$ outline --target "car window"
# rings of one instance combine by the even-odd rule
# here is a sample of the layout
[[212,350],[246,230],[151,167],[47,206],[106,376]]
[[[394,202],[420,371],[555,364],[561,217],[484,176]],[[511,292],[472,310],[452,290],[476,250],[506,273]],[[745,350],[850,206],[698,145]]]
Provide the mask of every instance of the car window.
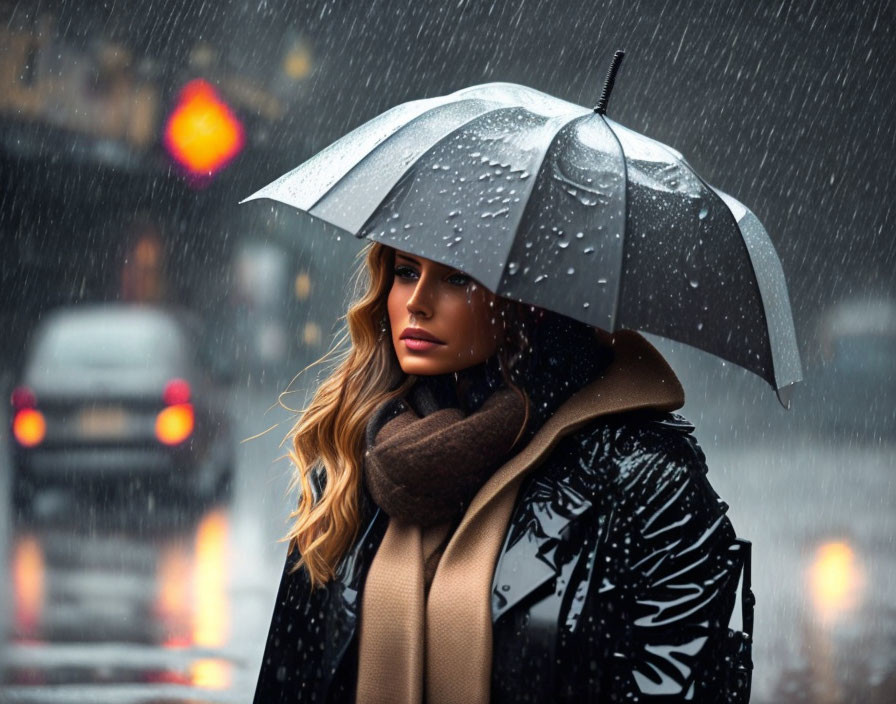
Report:
[[37,335],[30,364],[40,367],[59,367],[72,368],[183,367],[190,360],[186,339],[176,323],[162,316],[141,316],[130,313],[126,315],[97,314],[68,316],[54,319]]

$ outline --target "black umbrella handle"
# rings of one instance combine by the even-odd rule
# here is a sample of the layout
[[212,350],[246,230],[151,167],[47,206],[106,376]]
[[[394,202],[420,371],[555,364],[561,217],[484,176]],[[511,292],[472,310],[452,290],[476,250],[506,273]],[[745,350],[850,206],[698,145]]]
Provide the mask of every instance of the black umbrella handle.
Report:
[[594,108],[594,112],[601,115],[605,115],[609,99],[610,93],[613,87],[617,71],[625,54],[623,50],[617,50],[615,53],[604,84],[603,90],[597,105]]

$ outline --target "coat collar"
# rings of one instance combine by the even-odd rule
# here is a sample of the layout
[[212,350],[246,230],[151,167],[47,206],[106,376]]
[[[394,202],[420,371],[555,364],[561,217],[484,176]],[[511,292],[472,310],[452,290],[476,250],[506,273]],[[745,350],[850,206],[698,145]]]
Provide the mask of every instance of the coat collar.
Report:
[[[497,499],[503,490],[542,463],[561,439],[575,432],[599,417],[637,410],[673,411],[685,404],[683,388],[669,365],[656,349],[639,333],[622,330],[611,336],[599,333],[598,342],[613,346],[614,358],[601,374],[572,395],[543,425],[525,448],[499,469],[476,496],[465,514],[459,530],[479,512],[488,510],[489,503]],[[591,502],[562,480],[547,488],[557,500],[518,502],[517,511],[530,511],[534,520],[513,521],[526,527],[511,545],[509,535],[499,555],[492,584],[492,615],[495,620],[534,590],[559,574],[561,566],[554,557],[560,541],[575,533],[574,525],[591,507]]]

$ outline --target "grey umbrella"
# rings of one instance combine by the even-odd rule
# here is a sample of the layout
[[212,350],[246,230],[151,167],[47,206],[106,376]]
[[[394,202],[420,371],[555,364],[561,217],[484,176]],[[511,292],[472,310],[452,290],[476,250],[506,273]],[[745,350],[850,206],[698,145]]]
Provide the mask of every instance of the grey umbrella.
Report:
[[783,269],[772,244],[758,218],[740,202],[706,183],[675,149],[620,125],[603,114],[621,52],[617,54],[598,108],[583,107],[518,84],[492,83],[462,89],[450,95],[402,103],[366,123],[245,200],[267,198],[286,203],[349,232],[460,269],[498,295],[546,308],[607,330],[639,329],[692,345],[752,371],[772,385],[787,408],[792,385],[801,380],[801,366]]

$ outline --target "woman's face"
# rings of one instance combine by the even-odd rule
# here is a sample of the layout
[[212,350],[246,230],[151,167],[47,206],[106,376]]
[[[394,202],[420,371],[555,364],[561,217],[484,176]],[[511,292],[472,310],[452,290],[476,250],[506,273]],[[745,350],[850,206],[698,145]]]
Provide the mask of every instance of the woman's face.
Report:
[[406,374],[433,375],[458,371],[483,362],[494,354],[503,337],[503,327],[496,296],[461,271],[436,262],[395,250],[394,278],[388,297],[388,313],[393,344],[401,367]]

